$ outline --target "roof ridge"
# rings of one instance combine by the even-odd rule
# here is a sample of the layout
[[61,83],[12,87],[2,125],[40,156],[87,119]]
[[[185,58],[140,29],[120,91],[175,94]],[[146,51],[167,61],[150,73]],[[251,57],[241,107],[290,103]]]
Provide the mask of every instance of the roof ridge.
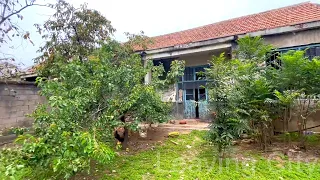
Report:
[[185,32],[196,29],[198,29],[209,26],[221,23],[230,21],[235,20],[246,17],[248,17],[260,14],[266,13],[277,10],[281,10],[283,9],[295,7],[307,4],[311,4],[315,5],[320,6],[320,4],[316,3],[312,3],[311,1],[307,1],[305,2],[299,3],[287,6],[279,7],[281,8],[276,8],[260,12],[246,15],[241,16],[233,18],[220,21],[205,25],[195,27],[183,30],[170,33],[149,37],[151,38],[155,38],[159,37],[166,36],[173,34]]

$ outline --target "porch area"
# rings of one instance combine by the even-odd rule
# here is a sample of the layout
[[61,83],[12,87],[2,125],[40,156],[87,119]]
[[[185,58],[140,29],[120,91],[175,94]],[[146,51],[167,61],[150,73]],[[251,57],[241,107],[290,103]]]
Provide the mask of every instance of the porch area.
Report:
[[174,86],[169,90],[163,93],[162,96],[163,101],[173,103],[172,119],[181,120],[183,119],[190,120],[194,119],[199,120],[207,120],[210,118],[209,115],[210,109],[208,101],[209,99],[209,92],[206,87],[208,81],[203,73],[205,69],[210,67],[210,61],[212,58],[212,56],[218,56],[222,53],[224,53],[226,58],[230,60],[232,50],[231,45],[227,45],[217,49],[212,49],[205,51],[182,54],[178,56],[174,57],[165,57],[157,59],[153,59],[153,64],[156,66],[162,64],[167,73],[170,69],[170,65],[173,60],[181,60],[185,61],[185,69],[184,74]]

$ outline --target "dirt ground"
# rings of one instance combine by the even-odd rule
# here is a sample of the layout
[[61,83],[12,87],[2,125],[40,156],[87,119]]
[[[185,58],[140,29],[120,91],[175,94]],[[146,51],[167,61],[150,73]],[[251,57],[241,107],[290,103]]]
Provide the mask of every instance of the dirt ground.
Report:
[[[246,158],[244,154],[259,154],[268,159],[273,160],[279,161],[281,162],[286,159],[290,161],[299,162],[314,162],[320,160],[320,144],[308,144],[306,149],[307,150],[298,148],[298,142],[292,142],[288,143],[283,141],[277,140],[273,140],[272,144],[268,145],[267,150],[263,151],[261,150],[261,146],[257,143],[249,143],[251,144],[244,143],[240,143],[234,147],[238,153],[237,154],[237,158],[240,159]],[[246,153],[241,153],[241,152],[245,152]]]
[[168,134],[171,132],[178,132],[181,134],[187,134],[191,132],[191,130],[168,129],[157,128],[149,128],[147,131],[147,137],[144,138],[140,136],[138,132],[131,132],[129,136],[129,140],[128,144],[129,152],[121,152],[127,154],[133,154],[142,151],[154,148],[155,145],[160,145],[168,138]]

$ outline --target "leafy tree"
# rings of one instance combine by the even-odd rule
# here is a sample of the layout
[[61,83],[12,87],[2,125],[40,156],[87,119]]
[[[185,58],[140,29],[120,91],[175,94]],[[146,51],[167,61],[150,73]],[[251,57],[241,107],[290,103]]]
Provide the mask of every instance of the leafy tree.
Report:
[[244,60],[249,60],[262,63],[263,62],[264,62],[273,48],[272,46],[265,43],[263,39],[259,36],[252,37],[248,36],[245,36],[237,41],[238,47],[238,48],[235,52],[239,59]]
[[305,51],[290,51],[281,55],[279,58],[281,62],[281,66],[280,67],[281,71],[275,69],[271,69],[269,73],[271,74],[270,79],[276,88],[277,88],[281,91],[290,90],[297,90],[297,91],[301,90],[307,94],[317,94],[320,92],[319,83],[320,66],[319,59],[315,58],[310,61],[305,55]]
[[42,34],[42,38],[47,41],[44,46],[38,50],[44,54],[37,58],[36,62],[41,64],[40,69],[43,75],[47,75],[46,70],[51,68],[51,61],[56,58],[53,57],[58,54],[64,57],[61,61],[68,62],[74,58],[78,59],[82,62],[88,60],[88,56],[96,49],[100,47],[105,42],[110,39],[110,35],[116,30],[111,26],[111,22],[104,17],[101,13],[95,10],[87,8],[87,4],[83,4],[80,8],[75,8],[70,4],[63,0],[60,0],[51,7],[57,10],[56,11],[51,18],[42,25],[38,24],[34,25],[37,27],[39,33]]
[[[272,46],[265,44],[260,37],[245,37],[237,41],[239,46],[236,52],[238,59],[224,60],[223,56],[213,58],[212,65],[206,72],[207,76],[213,81],[208,85],[209,90],[213,92],[210,96],[211,103],[216,111],[216,116],[213,121],[209,133],[209,139],[217,144],[219,150],[226,148],[230,145],[232,139],[238,137],[242,127],[251,127],[244,130],[255,134],[261,145],[262,149],[266,149],[271,140],[273,133],[274,121],[283,120],[284,133],[288,131],[288,123],[291,117],[291,110],[298,116],[298,127],[301,137],[301,147],[305,148],[304,142],[303,133],[307,128],[307,117],[318,109],[317,103],[319,102],[317,96],[320,92],[319,85],[320,70],[319,63],[319,59],[315,58],[310,60],[304,56],[305,51],[291,51],[282,55],[274,62],[277,68],[273,66],[266,66],[266,62],[270,53]],[[234,126],[230,126],[230,120],[239,126],[236,130]]]
[[[47,97],[48,103],[38,107],[32,116],[35,120],[34,125],[36,136],[22,136],[18,138],[22,143],[22,149],[17,159],[8,164],[7,167],[20,165],[34,169],[46,169],[48,173],[53,173],[56,178],[61,178],[61,176],[67,178],[80,171],[89,167],[91,159],[104,163],[108,162],[114,156],[112,150],[107,146],[113,144],[113,133],[115,128],[119,127],[123,127],[127,130],[138,130],[138,123],[147,122],[166,122],[170,109],[170,105],[162,101],[157,89],[161,89],[161,86],[174,82],[169,78],[174,79],[182,75],[184,69],[183,62],[173,62],[167,79],[163,80],[154,79],[150,84],[145,84],[143,80],[146,74],[155,69],[150,62],[146,68],[142,63],[140,55],[127,52],[125,48],[120,44],[114,41],[109,41],[89,56],[87,61],[84,62],[79,59],[74,59],[70,62],[66,64],[63,59],[65,56],[57,54],[54,58],[63,58],[52,61],[53,65],[59,67],[59,75],[55,78],[38,78],[37,82],[41,90],[41,95]],[[124,115],[130,115],[130,119],[124,122],[119,119]],[[55,68],[49,71],[57,73]]]
[[[280,70],[271,69],[269,72],[270,74],[270,80],[274,84],[275,88],[279,90],[275,92],[277,97],[282,104],[286,114],[295,114],[298,118],[298,128],[300,136],[300,146],[305,149],[305,141],[304,132],[307,128],[308,117],[320,108],[318,106],[320,90],[319,88],[320,72],[320,61],[318,58],[314,58],[311,60],[305,56],[305,51],[290,51],[280,56],[281,63]],[[286,117],[282,120],[287,123]],[[286,128],[283,130],[286,131]],[[287,108],[289,105],[289,109]]]
[[232,91],[233,78],[232,75],[233,70],[233,65],[229,61],[225,59],[224,54],[222,54],[218,57],[213,57],[211,61],[211,67],[206,69],[205,73],[208,78],[212,80],[208,84],[210,101],[213,111],[213,121],[208,132],[207,139],[215,144],[219,153],[219,157],[224,157],[225,152],[227,148],[231,145],[233,140],[239,137],[246,128],[245,124],[237,114],[237,108],[232,100],[235,95]]
[[[129,42],[122,44],[114,40],[109,36],[114,30],[109,21],[95,10],[88,10],[84,4],[79,10],[62,0],[52,7],[57,10],[52,19],[47,21],[43,27],[37,26],[48,42],[40,50],[44,52],[43,56],[39,58],[39,71],[42,76],[37,79],[37,83],[41,90],[41,95],[47,97],[47,103],[39,106],[31,116],[35,119],[34,126],[35,136],[19,136],[18,141],[23,145],[20,150],[6,152],[5,154],[12,152],[15,156],[4,155],[0,161],[5,167],[6,174],[11,177],[27,170],[32,171],[31,178],[46,178],[50,175],[55,179],[68,178],[76,173],[89,168],[90,162],[94,160],[106,164],[114,155],[112,148],[114,139],[113,134],[115,128],[124,127],[126,136],[129,130],[137,130],[140,122],[166,122],[171,108],[169,104],[161,101],[159,90],[165,89],[182,75],[184,70],[184,61],[172,61],[170,73],[169,71],[165,80],[158,79],[163,73],[163,66],[154,67],[151,61],[146,65],[142,63],[141,56],[133,52],[133,48],[145,40],[145,36],[130,36]],[[144,84],[144,77],[151,71],[154,79],[148,84]],[[126,146],[127,137],[123,145]]]
[[213,96],[209,96],[212,104],[216,107],[217,111],[209,132],[209,139],[215,142],[218,146],[219,153],[222,149],[227,148],[231,143],[233,139],[238,138],[243,131],[248,131],[250,126],[252,131],[257,134],[261,143],[265,145],[268,141],[267,136],[271,121],[271,115],[269,112],[270,105],[264,101],[267,98],[271,98],[272,94],[271,87],[265,76],[265,67],[263,64],[267,58],[266,53],[271,50],[271,46],[264,44],[260,37],[250,38],[252,37],[245,37],[237,41],[239,46],[237,52],[239,59],[233,59],[227,62],[221,55],[217,60],[212,62],[211,68],[207,69],[207,76],[212,79],[213,85],[209,86],[209,89],[214,92]]
[[[300,92],[289,90],[282,92],[282,93],[277,90],[275,90],[274,93],[278,101],[272,103],[278,103],[280,104],[279,109],[280,107],[283,113],[282,117],[283,123],[283,129],[284,133],[288,133],[288,128],[289,124],[288,124],[291,119],[292,115],[291,110],[294,108],[295,104],[295,100],[300,96]],[[275,100],[270,100],[273,101]]]

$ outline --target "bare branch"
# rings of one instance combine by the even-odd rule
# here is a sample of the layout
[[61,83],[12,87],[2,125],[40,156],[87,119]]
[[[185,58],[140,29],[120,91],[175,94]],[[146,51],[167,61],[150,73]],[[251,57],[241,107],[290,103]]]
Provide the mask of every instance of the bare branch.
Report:
[[6,8],[9,0],[6,0],[6,2],[3,9],[2,17],[0,18],[3,18],[5,14]]
[[16,11],[10,14],[5,17],[2,17],[1,22],[0,20],[0,25],[4,22],[9,18],[14,15],[18,14],[19,13],[26,8],[32,6],[42,6],[49,7],[47,5],[39,4],[32,4],[28,5],[27,3],[27,5]]

